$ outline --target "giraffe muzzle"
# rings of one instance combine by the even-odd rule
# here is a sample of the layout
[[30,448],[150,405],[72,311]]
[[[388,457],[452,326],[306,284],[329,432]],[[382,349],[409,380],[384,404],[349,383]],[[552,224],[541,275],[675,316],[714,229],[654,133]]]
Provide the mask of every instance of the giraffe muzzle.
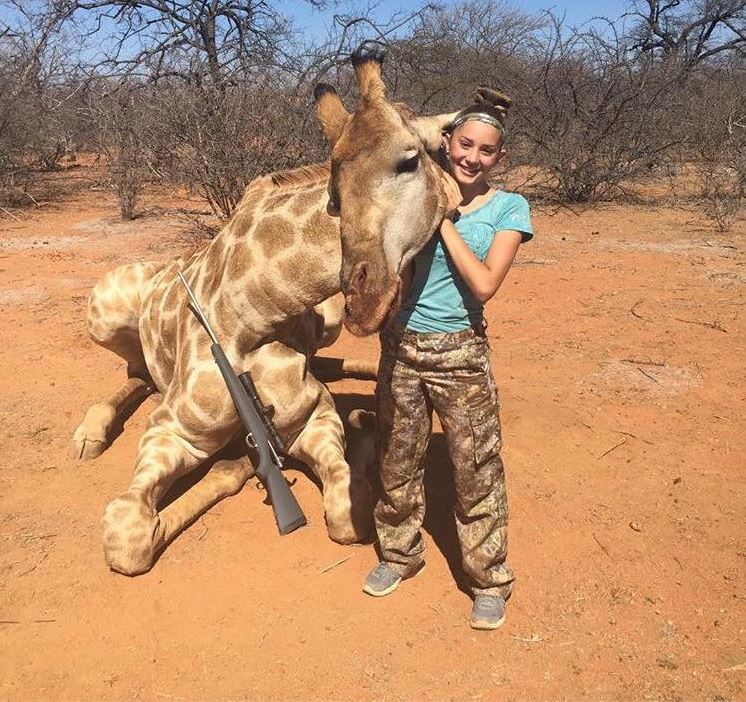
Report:
[[358,336],[366,336],[377,332],[389,319],[398,307],[401,279],[397,275],[392,282],[386,285],[379,291],[375,290],[367,279],[364,293],[358,292],[351,287],[345,292],[345,327],[352,333]]

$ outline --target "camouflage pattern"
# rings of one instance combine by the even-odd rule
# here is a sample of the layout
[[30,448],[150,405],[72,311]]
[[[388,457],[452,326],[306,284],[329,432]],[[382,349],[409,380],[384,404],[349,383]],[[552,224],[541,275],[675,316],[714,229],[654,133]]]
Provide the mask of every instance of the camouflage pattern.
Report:
[[509,596],[515,576],[506,564],[508,515],[504,469],[499,453],[501,445],[498,397],[490,367],[488,342],[483,333],[470,329],[453,333],[417,333],[393,323],[381,335],[382,350],[376,395],[379,430],[377,450],[382,492],[374,513],[383,560],[404,577],[412,576],[423,565],[425,545],[420,533],[425,513],[424,485],[424,458],[432,427],[432,410],[436,411],[441,421],[453,465],[456,491],[455,522],[462,553],[463,569],[471,581],[473,593]]

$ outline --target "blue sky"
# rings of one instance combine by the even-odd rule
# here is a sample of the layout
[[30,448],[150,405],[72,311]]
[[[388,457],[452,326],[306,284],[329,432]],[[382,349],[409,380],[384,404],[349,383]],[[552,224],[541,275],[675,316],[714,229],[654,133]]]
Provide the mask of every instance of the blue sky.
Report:
[[[340,0],[341,8],[332,0],[326,0],[328,6],[322,11],[316,10],[305,0],[270,0],[271,5],[292,18],[296,31],[307,38],[323,40],[326,36],[335,13],[353,14],[352,7],[359,8],[354,14],[363,14],[370,5],[375,5],[372,15],[379,20],[387,19],[397,12],[404,16],[429,0],[419,0],[415,2],[403,2],[395,0]],[[550,0],[503,0],[505,5],[530,14],[551,10],[555,15],[564,16],[567,24],[576,26],[585,23],[595,16],[603,16],[614,20],[630,9],[635,0],[578,0],[571,2],[567,0],[554,2]],[[96,47],[102,48],[102,37],[114,32],[110,22],[105,22],[101,33],[89,41],[90,47],[86,49],[86,53],[95,53]],[[10,21],[14,13],[0,2],[0,21]],[[430,0],[438,5],[453,6],[459,4],[460,0]],[[45,0],[32,0],[41,4]]]
[[[506,4],[528,13],[538,12],[548,9],[559,15],[565,15],[567,23],[579,25],[595,16],[604,16],[614,20],[630,8],[633,0],[579,0],[572,2],[553,2],[546,0],[523,0],[516,2],[506,0]],[[312,32],[322,31],[329,23],[335,11],[333,4],[323,12],[316,11],[306,3],[295,0],[280,0],[275,5],[294,17],[299,29],[305,29]],[[376,16],[383,18],[397,12],[407,13],[420,3],[398,2],[394,0],[380,0],[375,11]],[[458,4],[457,0],[439,0],[440,4],[450,6]],[[360,7],[364,7],[366,3],[360,3]]]
[[[594,16],[601,15],[614,19],[623,14],[631,5],[633,0],[584,0],[551,2],[550,0],[523,0],[517,1],[505,0],[505,4],[529,13],[550,9],[560,15],[565,14],[567,21],[571,24],[581,24]],[[314,32],[323,32],[336,10],[333,0],[328,2],[328,8],[322,12],[315,10],[304,0],[276,0],[271,4],[293,17],[299,29]],[[389,16],[396,12],[406,13],[422,3],[403,2],[394,0],[374,0],[376,7],[374,14],[381,18]],[[0,4],[0,20],[9,18],[10,14],[5,6]],[[458,0],[434,0],[440,4],[450,6],[458,4]],[[369,3],[361,0],[358,4],[360,8],[366,7]]]

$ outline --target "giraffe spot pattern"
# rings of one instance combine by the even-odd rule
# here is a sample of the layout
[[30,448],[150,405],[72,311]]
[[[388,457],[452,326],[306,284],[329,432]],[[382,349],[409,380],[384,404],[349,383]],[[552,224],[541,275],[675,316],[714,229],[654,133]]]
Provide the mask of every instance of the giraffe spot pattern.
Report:
[[282,252],[291,248],[295,240],[295,234],[293,225],[291,221],[283,217],[275,215],[263,219],[261,225],[257,228],[256,237],[266,258],[272,259]]

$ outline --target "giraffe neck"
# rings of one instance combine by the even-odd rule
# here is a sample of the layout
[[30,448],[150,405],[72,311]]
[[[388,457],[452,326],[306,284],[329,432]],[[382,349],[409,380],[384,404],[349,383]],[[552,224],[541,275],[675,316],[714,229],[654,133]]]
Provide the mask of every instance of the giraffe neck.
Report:
[[338,220],[326,214],[327,190],[323,169],[319,169],[317,178],[275,180],[283,175],[264,177],[250,184],[230,221],[206,249],[199,264],[203,286],[202,295],[211,301],[211,314],[226,335],[241,339],[241,347],[253,347],[270,338],[283,322],[340,291],[341,246]]

